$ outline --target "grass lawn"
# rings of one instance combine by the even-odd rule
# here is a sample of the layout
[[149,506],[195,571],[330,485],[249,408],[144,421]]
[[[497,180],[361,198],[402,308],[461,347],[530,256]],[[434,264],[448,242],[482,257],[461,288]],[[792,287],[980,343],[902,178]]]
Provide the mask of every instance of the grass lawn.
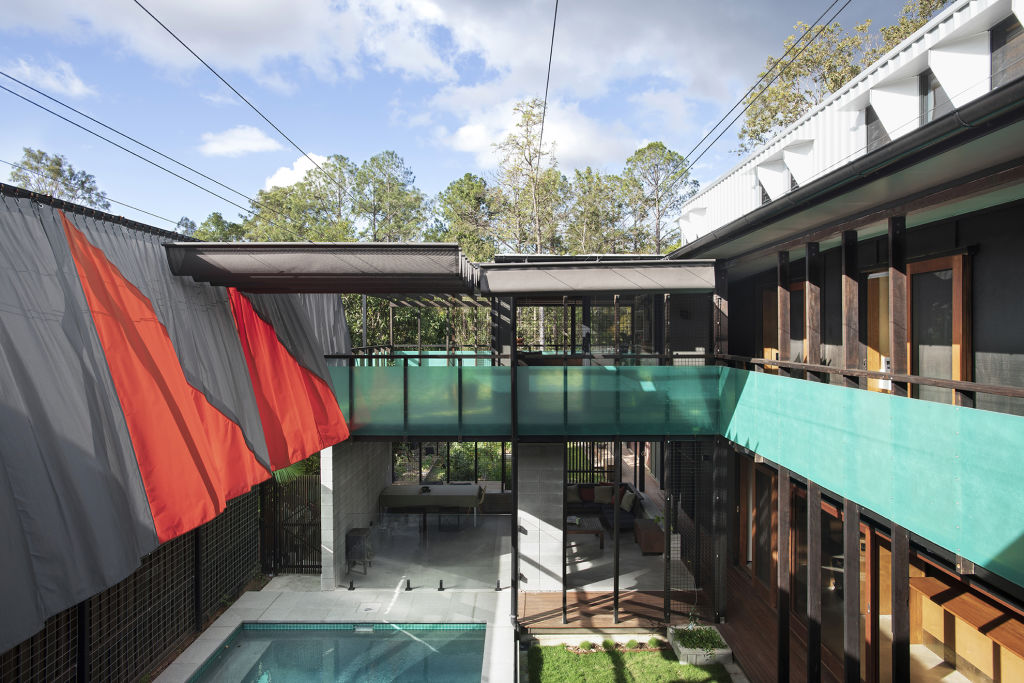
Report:
[[676,658],[672,650],[625,652],[620,651],[608,652],[601,650],[580,655],[568,651],[562,646],[530,647],[528,658],[530,683],[600,683],[606,681],[610,683],[643,682],[701,681],[726,683],[732,680],[720,664],[705,666],[682,665]]

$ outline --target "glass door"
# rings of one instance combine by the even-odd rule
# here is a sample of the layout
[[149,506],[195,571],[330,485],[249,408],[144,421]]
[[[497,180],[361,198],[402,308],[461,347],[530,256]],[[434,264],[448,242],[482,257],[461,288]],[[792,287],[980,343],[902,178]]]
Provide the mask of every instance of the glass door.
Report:
[[[958,255],[908,264],[907,273],[909,311],[908,330],[909,342],[908,357],[911,374],[942,379],[965,380],[970,378],[965,328],[967,301],[964,273],[966,256]],[[914,384],[911,395],[927,400],[946,403],[953,403],[954,392],[948,389]]]

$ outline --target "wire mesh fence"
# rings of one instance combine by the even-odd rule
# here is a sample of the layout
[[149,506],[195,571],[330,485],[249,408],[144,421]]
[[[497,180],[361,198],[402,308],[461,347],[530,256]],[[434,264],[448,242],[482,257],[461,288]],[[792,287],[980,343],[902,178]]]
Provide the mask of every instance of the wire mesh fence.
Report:
[[712,525],[712,459],[713,443],[706,439],[669,442],[665,460],[667,497],[666,522],[669,528],[668,556],[666,563],[666,589],[671,596],[671,612],[711,620],[714,616],[715,585],[714,540]]
[[130,681],[139,679],[183,645],[210,618],[234,599],[259,571],[258,540],[259,494],[254,490],[229,502],[226,510],[211,522],[164,544],[143,559],[139,568],[124,580],[81,603],[49,618],[41,631],[0,656],[0,682],[11,682],[98,680],[107,681]]

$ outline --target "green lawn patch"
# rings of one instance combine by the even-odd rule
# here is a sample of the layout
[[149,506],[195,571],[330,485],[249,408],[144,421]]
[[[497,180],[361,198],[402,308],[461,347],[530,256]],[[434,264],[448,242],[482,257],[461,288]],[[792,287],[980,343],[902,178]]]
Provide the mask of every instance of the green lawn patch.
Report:
[[682,665],[676,658],[672,649],[629,652],[620,650],[608,651],[601,649],[591,652],[580,654],[567,650],[564,646],[531,647],[528,655],[529,677],[530,683],[626,683],[634,681],[638,683],[658,682],[665,683],[679,681],[729,683],[731,679],[721,664],[703,666]]

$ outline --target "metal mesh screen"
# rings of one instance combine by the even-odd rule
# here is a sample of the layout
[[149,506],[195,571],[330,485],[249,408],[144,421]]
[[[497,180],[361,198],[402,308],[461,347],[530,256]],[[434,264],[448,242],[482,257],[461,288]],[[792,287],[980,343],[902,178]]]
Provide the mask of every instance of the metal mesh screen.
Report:
[[231,602],[259,571],[258,496],[256,490],[230,501],[225,512],[202,527],[161,545],[142,560],[141,566],[129,577],[82,603],[48,619],[43,630],[0,656],[0,681],[79,681],[79,642],[84,642],[82,662],[84,680],[127,681],[139,679],[195,633],[197,610],[195,595],[198,566],[201,601],[198,606],[199,618],[207,618]]
[[712,531],[712,459],[713,445],[709,439],[669,442],[665,460],[668,514],[667,521],[671,529],[666,583],[671,596],[671,611],[677,615],[692,615],[705,619],[713,619],[714,597],[714,537]]
[[226,607],[258,573],[260,568],[259,546],[256,541],[259,531],[259,499],[256,490],[228,502],[224,513],[200,528],[201,610],[204,622],[220,609]]
[[77,673],[78,611],[76,607],[50,617],[41,631],[7,652],[0,655],[0,681],[70,681],[75,681]]

